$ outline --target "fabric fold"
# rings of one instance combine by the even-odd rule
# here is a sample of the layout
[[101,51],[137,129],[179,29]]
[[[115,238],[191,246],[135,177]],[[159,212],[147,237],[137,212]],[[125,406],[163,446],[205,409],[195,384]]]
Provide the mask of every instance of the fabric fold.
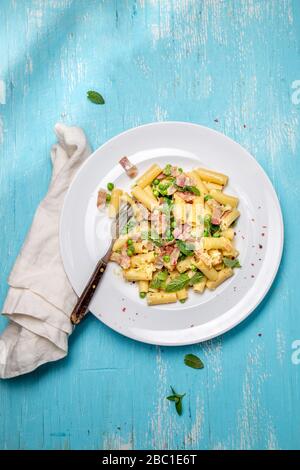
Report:
[[9,323],[0,338],[0,378],[7,378],[14,377],[31,371],[44,363],[61,359],[68,353],[68,336],[73,331],[69,316],[78,298],[70,285],[64,270],[60,254],[59,241],[59,223],[64,197],[69,186],[78,169],[90,154],[91,150],[84,133],[80,128],[67,126],[60,123],[54,127],[59,142],[52,146],[51,157],[53,167],[52,176],[48,192],[36,211],[33,222],[23,246],[9,277],[8,282],[10,287],[3,308],[3,314],[9,319]]

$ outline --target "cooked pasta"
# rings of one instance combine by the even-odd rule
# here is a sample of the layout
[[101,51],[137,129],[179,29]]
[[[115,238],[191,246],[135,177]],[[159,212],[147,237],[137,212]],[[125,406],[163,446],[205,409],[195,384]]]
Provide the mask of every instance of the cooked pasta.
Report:
[[234,268],[240,267],[238,259],[239,252],[234,245],[235,232],[232,225],[240,215],[238,209],[239,199],[235,196],[222,192],[228,181],[228,176],[208,169],[198,168],[186,172],[176,166],[169,164],[163,169],[154,163],[143,175],[138,178],[128,194],[110,183],[106,186],[112,192],[106,196],[110,217],[115,217],[123,202],[130,204],[133,210],[133,217],[128,222],[114,243],[111,259],[122,267],[124,281],[136,283],[141,298],[146,300],[149,305],[156,305],[187,301],[191,289],[197,295],[209,290],[215,289],[234,274]]
[[111,198],[109,206],[109,217],[113,218],[114,217],[115,217],[119,210],[121,199],[121,198],[123,191],[115,188],[115,189],[112,190]]
[[228,176],[225,175],[217,172],[201,168],[197,168],[196,170],[200,177],[200,178],[206,182],[218,184],[222,186],[226,185],[228,181]]
[[236,208],[239,202],[238,198],[226,194],[219,190],[214,189],[210,191],[210,195],[218,202],[221,204],[231,206],[232,208]]
[[142,175],[142,176],[137,179],[136,184],[143,189],[144,188],[152,183],[152,182],[162,171],[160,167],[158,165],[154,164]]

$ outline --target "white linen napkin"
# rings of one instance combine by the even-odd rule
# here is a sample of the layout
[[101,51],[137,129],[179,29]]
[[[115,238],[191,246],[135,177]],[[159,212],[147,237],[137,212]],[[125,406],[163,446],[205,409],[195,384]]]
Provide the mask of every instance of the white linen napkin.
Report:
[[52,177],[47,195],[40,204],[35,214],[33,222],[25,242],[9,277],[8,282],[10,287],[3,308],[3,314],[8,317],[9,323],[0,338],[0,378],[11,378],[31,371],[44,363],[60,359],[67,355],[68,349],[68,336],[72,331],[72,327],[69,317],[77,299],[64,271],[60,255],[59,242],[59,222],[61,210],[65,194],[75,173],[91,152],[90,147],[82,129],[58,123],[54,128],[59,142],[51,148],[51,156],[53,167]]

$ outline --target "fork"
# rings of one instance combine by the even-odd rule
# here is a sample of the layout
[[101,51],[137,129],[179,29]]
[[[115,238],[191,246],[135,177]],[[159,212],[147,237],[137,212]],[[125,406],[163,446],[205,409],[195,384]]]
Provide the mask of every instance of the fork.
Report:
[[112,241],[106,253],[98,262],[94,270],[76,304],[71,314],[70,320],[73,325],[78,325],[85,316],[88,310],[89,305],[102,278],[104,274],[111,255],[114,242],[120,235],[125,225],[132,216],[132,207],[127,203],[122,205],[115,219],[112,224],[111,230],[112,234]]

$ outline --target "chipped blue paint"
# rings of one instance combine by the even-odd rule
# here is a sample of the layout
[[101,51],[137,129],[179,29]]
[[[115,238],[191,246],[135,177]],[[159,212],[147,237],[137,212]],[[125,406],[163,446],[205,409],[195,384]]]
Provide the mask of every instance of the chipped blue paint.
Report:
[[[299,92],[297,88],[300,78],[300,1],[289,0],[2,0],[0,12],[0,111],[1,277],[0,294],[3,302],[7,290],[6,279],[30,225],[36,206],[45,193],[50,175],[49,149],[54,140],[52,128],[56,120],[77,124],[85,129],[94,148],[119,132],[137,125],[157,120],[183,120],[196,122],[220,130],[245,146],[258,160],[272,179],[282,204],[286,226],[286,245],[281,268],[269,295],[248,320],[225,336],[201,345],[171,349],[139,344],[118,335],[91,317],[75,332],[70,341],[70,355],[62,362],[45,366],[28,376],[0,383],[0,447],[7,449],[75,449],[186,448],[217,449],[300,448],[300,367],[291,362],[292,342],[300,338],[299,293],[299,210]],[[165,399],[170,383],[187,395],[184,400],[184,414],[180,419]],[[189,352],[198,353],[205,361],[205,369],[198,372],[183,366],[183,355]],[[86,90],[97,88],[106,98],[106,105],[98,108],[85,99]]]

